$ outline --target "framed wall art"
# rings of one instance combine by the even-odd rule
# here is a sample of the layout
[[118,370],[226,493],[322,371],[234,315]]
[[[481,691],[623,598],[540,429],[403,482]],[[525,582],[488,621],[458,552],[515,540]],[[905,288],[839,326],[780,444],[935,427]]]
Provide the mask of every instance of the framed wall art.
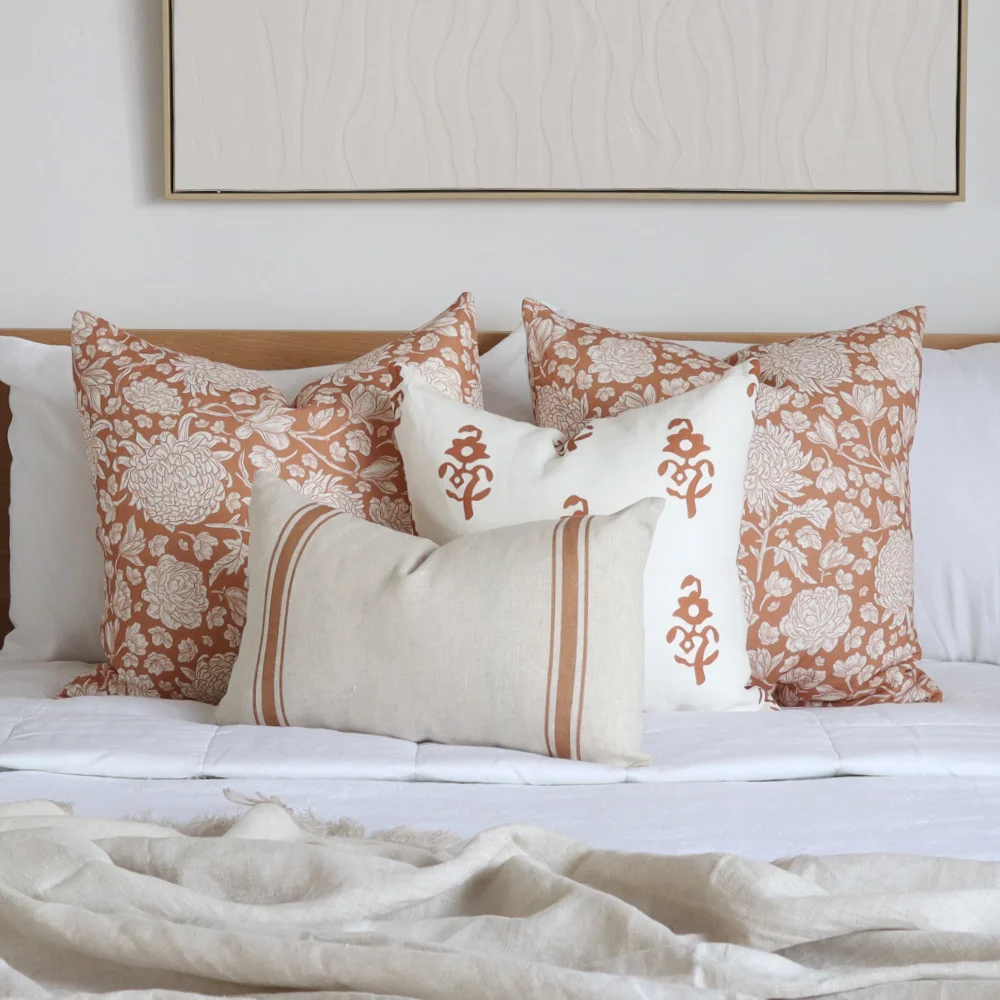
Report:
[[167,195],[179,198],[271,197],[744,198],[961,200],[964,196],[965,86],[967,0],[164,0]]

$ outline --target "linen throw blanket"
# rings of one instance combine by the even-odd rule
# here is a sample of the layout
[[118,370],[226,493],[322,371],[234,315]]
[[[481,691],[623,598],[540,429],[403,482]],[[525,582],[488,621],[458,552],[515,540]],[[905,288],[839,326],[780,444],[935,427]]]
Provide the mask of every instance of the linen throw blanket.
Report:
[[992,997],[1000,992],[1000,864],[881,856],[802,858],[770,865],[725,855],[663,857],[596,851],[551,832],[523,827],[498,828],[461,843],[439,834],[366,839],[296,821],[279,804],[256,804],[220,836],[193,836],[150,823],[76,818],[54,803],[27,803],[0,809],[0,992],[21,998],[246,996],[401,997],[446,1000],[550,998],[857,998]]

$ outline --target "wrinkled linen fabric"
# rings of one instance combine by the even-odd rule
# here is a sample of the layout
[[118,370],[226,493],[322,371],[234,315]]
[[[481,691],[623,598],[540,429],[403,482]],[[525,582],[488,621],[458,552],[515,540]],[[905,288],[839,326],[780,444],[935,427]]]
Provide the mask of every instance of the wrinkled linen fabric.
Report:
[[727,855],[669,857],[598,851],[541,829],[502,826],[461,842],[441,834],[404,834],[369,840],[296,820],[278,804],[255,805],[221,836],[200,837],[142,822],[75,818],[55,803],[35,802],[0,808],[0,996],[164,995],[170,989],[191,996],[254,995],[273,989],[319,996],[370,996],[460,1000],[471,998],[629,998],[982,997],[1000,988],[1000,864],[871,855],[796,859],[770,864]]

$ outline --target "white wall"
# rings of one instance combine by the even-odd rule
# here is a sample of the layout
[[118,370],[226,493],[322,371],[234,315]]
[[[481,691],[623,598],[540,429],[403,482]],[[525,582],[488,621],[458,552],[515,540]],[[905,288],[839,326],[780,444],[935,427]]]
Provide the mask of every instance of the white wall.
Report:
[[631,202],[367,203],[167,203],[162,197],[160,0],[0,0],[0,326],[63,326],[79,306],[102,313],[123,326],[405,329],[425,320],[466,288],[476,293],[482,329],[512,326],[523,295],[548,298],[584,318],[634,329],[703,330],[810,330],[852,325],[921,301],[930,307],[933,332],[1000,332],[1000,60],[1000,1],[971,0],[968,203],[961,205]]

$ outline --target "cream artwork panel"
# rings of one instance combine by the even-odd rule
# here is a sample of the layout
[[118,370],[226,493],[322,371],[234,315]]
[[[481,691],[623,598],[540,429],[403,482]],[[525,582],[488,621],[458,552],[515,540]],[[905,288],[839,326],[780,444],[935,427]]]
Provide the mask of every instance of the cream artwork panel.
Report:
[[963,3],[957,0],[226,0],[165,0],[170,194],[484,195],[893,196],[956,198],[962,196]]

